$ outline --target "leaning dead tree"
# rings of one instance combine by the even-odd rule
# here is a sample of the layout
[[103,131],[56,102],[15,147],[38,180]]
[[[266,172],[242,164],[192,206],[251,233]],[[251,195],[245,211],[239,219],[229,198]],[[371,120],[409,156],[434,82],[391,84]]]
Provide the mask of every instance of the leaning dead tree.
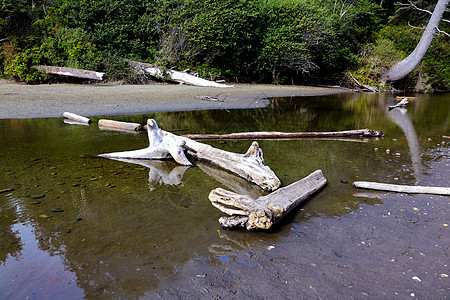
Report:
[[245,227],[247,230],[264,229],[268,229],[294,208],[303,202],[325,185],[327,181],[323,175],[321,170],[317,170],[306,177],[292,184],[277,190],[265,196],[260,197],[256,200],[248,196],[239,194],[219,188],[214,189],[210,193],[209,197],[211,204],[230,216],[227,217],[221,217],[218,222],[225,228]]
[[423,58],[427,51],[433,39],[448,4],[450,0],[439,0],[435,7],[435,8],[428,23],[418,44],[412,53],[407,57],[392,67],[387,73],[383,75],[381,79],[383,84],[400,80],[407,76],[410,73],[417,67]]
[[147,148],[131,151],[127,151],[101,154],[97,157],[111,158],[160,160],[173,158],[179,164],[188,166],[192,164],[188,157],[192,159],[209,163],[216,166],[256,184],[266,191],[275,191],[281,184],[280,180],[270,168],[264,164],[263,153],[257,142],[253,142],[248,151],[244,154],[234,153],[215,148],[209,145],[197,142],[191,139],[175,135],[169,132],[161,130],[154,119],[147,120],[149,144]]
[[350,137],[382,137],[383,135],[382,131],[377,131],[369,129],[363,129],[359,130],[355,130],[332,132],[299,132],[295,133],[277,132],[250,132],[234,133],[218,135],[214,134],[189,134],[183,136],[191,139],[195,139],[199,140],[204,139],[216,139],[220,140],[231,139],[285,139],[308,138],[327,138]]

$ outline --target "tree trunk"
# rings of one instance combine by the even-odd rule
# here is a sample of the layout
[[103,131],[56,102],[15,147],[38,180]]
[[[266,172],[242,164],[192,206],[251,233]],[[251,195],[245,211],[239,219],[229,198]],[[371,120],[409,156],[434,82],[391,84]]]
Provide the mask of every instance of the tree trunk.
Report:
[[443,195],[450,196],[450,187],[440,187],[418,186],[414,186],[400,185],[381,183],[360,181],[356,181],[352,183],[355,187],[360,188],[378,190],[395,192],[406,193],[432,194]]
[[212,134],[189,134],[183,136],[192,139],[215,139],[220,140],[231,139],[235,140],[240,139],[283,139],[306,138],[318,138],[351,137],[382,137],[383,135],[382,131],[377,131],[369,129],[362,129],[360,130],[355,130],[332,132],[300,132],[296,133],[274,132],[252,132],[234,133],[218,135]]
[[327,182],[321,170],[317,170],[306,177],[292,184],[277,190],[266,196],[262,196],[255,200],[248,196],[239,194],[219,188],[212,190],[209,195],[211,204],[227,214],[231,217],[220,217],[219,222],[224,228],[244,227],[248,230],[261,229],[268,229],[293,209],[304,201],[310,196],[323,187]]
[[412,53],[407,57],[395,65],[385,74],[381,78],[383,83],[394,82],[402,79],[405,77],[417,67],[423,58],[427,51],[434,37],[437,28],[442,18],[446,8],[450,0],[439,0],[435,8],[423,34],[418,44]]
[[100,157],[117,159],[117,158],[140,159],[168,159],[172,158],[178,163],[182,165],[193,165],[185,155],[185,151],[191,157],[197,160],[209,163],[225,170],[256,184],[266,191],[272,191],[276,189],[281,185],[280,181],[272,170],[264,164],[262,149],[260,149],[257,142],[253,142],[246,154],[239,154],[221,150],[205,144],[161,130],[153,119],[147,120],[149,143],[149,147],[138,150],[110,153],[98,155]]
[[92,71],[72,68],[63,67],[49,66],[40,65],[36,66],[33,66],[40,71],[51,74],[57,75],[74,77],[78,78],[95,80],[99,80],[101,81],[105,75],[105,73],[101,72]]

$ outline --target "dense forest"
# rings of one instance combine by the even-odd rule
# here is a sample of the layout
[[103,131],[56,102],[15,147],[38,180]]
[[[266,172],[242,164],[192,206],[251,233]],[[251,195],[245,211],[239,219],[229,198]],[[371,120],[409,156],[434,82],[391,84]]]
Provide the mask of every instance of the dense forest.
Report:
[[[132,71],[127,60],[135,60],[178,70],[190,69],[207,79],[223,79],[227,81],[286,84],[318,84],[352,86],[357,81],[363,85],[378,86],[383,73],[414,50],[430,17],[437,0],[404,1],[403,4],[392,0],[211,0],[0,0],[0,77],[31,83],[37,83],[66,80],[52,77],[35,69],[34,64],[78,68],[106,72],[108,80],[142,84],[146,79]],[[420,65],[407,78],[395,83],[394,88],[422,91],[450,91],[450,37],[438,32]],[[450,33],[450,23],[445,20],[439,25],[440,30]],[[450,14],[447,10],[443,17],[448,19]]]

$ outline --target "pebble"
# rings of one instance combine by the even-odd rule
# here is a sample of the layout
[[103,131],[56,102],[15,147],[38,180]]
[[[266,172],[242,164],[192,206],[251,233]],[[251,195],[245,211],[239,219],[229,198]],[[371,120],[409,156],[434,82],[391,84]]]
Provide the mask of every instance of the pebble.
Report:
[[419,282],[423,281],[417,276],[413,276],[412,279],[413,280]]
[[31,195],[31,199],[40,199],[46,196],[43,194],[34,194],[36,195]]
[[0,194],[5,192],[9,192],[15,190],[11,188],[7,188],[5,189],[0,190]]
[[390,149],[386,149],[386,154],[390,154]]
[[439,277],[444,278],[448,278],[449,276],[449,275],[444,273],[439,275],[441,276]]
[[55,208],[50,211],[54,212],[64,212],[64,210],[60,208]]
[[275,246],[271,245],[272,246],[268,246],[267,249],[267,250],[271,250],[275,248]]
[[46,219],[51,217],[45,214],[42,214],[38,216],[41,218],[42,218]]

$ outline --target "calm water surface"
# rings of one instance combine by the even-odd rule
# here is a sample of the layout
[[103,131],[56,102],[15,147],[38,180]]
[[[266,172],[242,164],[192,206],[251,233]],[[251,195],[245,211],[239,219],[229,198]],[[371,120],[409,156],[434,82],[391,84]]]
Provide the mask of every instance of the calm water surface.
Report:
[[[104,159],[79,157],[85,155],[144,148],[148,143],[146,134],[99,130],[95,123],[89,126],[69,125],[59,118],[47,119],[0,119],[0,299],[56,299],[141,297],[157,286],[165,278],[174,278],[188,261],[205,258],[212,265],[246,263],[236,259],[233,248],[227,248],[217,219],[223,214],[209,203],[208,194],[213,188],[221,187],[257,197],[263,194],[260,189],[237,178],[232,182],[223,180],[220,171],[202,163],[190,168],[178,166],[172,162],[151,162],[136,164]],[[161,128],[178,134],[193,133],[224,133],[248,131],[331,131],[367,128],[384,131],[383,139],[334,139],[266,140],[258,141],[264,152],[265,161],[286,185],[300,179],[316,169],[322,169],[329,185],[270,232],[249,232],[242,230],[231,232],[234,238],[245,242],[248,247],[256,249],[262,245],[282,243],[282,238],[294,234],[298,225],[350,214],[363,205],[387,205],[377,197],[364,197],[364,191],[356,191],[350,183],[355,180],[363,180],[415,185],[448,185],[449,169],[444,167],[437,172],[429,165],[434,162],[448,163],[449,140],[441,136],[450,135],[450,95],[418,95],[419,100],[410,103],[406,109],[398,109],[388,112],[387,107],[395,103],[393,94],[346,94],[322,97],[274,99],[268,108],[248,110],[225,110],[161,113],[132,116],[109,116],[117,120],[145,123],[147,118],[154,118]],[[215,147],[243,154],[252,141],[207,141]]]

